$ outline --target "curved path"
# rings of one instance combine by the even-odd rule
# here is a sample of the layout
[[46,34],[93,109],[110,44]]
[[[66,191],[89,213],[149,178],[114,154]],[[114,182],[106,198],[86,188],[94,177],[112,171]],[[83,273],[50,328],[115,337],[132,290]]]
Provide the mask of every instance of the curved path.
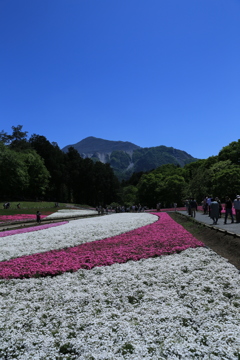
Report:
[[[238,236],[240,236],[240,223],[235,223],[237,222],[231,223],[231,218],[228,218],[227,223],[228,224],[224,224],[224,220],[225,214],[224,215],[223,213],[221,218],[219,218],[218,223],[217,225],[213,225],[213,221],[208,215],[204,215],[202,211],[202,210],[196,212],[196,216],[195,218],[191,218],[206,225],[214,228],[217,230],[221,230],[226,232],[230,234],[231,235],[235,234]],[[178,211],[178,213],[182,213],[180,214],[187,216],[185,217],[190,217],[187,213],[187,211]]]

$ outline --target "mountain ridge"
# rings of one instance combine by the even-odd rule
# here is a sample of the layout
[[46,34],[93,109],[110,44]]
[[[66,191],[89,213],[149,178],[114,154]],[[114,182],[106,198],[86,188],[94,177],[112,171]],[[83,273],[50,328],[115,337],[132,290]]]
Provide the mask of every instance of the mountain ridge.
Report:
[[154,147],[149,147],[143,148],[130,142],[105,140],[91,136],[82,140],[75,144],[65,146],[62,151],[67,152],[69,147],[75,148],[83,158],[90,158],[94,161],[100,161],[104,163],[110,163],[110,165],[119,179],[127,179],[135,172],[147,172],[165,164],[174,164],[182,167],[186,164],[197,160],[185,151],[162,145]]
[[111,152],[115,150],[123,150],[123,151],[136,149],[141,147],[130,142],[126,141],[118,141],[106,140],[101,138],[97,138],[92,136],[90,136],[76,143],[77,144],[69,145],[66,146],[62,149],[65,153],[68,148],[72,146],[73,147],[80,153],[104,152]]

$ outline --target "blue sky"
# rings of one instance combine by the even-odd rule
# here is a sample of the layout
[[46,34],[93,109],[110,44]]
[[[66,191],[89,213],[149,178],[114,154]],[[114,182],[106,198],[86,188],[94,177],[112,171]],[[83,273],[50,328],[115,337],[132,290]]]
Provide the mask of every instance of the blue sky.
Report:
[[77,142],[89,136],[93,136],[109,140],[130,141],[142,147],[165,145],[185,151],[197,158],[205,158],[217,154],[223,147],[240,138],[240,0],[0,0],[0,129],[12,134],[12,126],[22,125],[29,135],[36,134],[45,136],[50,142],[57,142],[60,148]]

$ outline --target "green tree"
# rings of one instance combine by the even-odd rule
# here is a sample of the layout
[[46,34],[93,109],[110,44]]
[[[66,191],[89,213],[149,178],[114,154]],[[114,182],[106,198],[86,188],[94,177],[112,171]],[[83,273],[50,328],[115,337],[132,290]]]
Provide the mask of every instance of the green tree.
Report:
[[183,170],[184,170],[184,177],[187,185],[184,191],[184,197],[187,198],[192,197],[196,199],[199,204],[202,201],[204,197],[212,194],[212,186],[210,168],[219,161],[217,156],[211,156],[211,157],[194,162],[185,166]]
[[23,194],[27,189],[29,185],[29,177],[27,165],[24,160],[20,153],[14,151],[10,149],[2,143],[0,143],[0,197],[5,200],[10,200],[19,198],[23,196]]
[[26,131],[22,131],[22,125],[15,126],[17,127],[12,126],[12,131],[13,129],[12,135],[9,136],[9,137],[11,141],[10,146],[11,149],[18,151],[22,151],[30,148],[29,144],[27,140],[27,136],[28,132]]
[[68,198],[68,193],[66,189],[67,179],[68,174],[66,168],[66,156],[61,150],[56,143],[51,143],[43,136],[34,134],[30,137],[29,142],[31,146],[43,159],[46,167],[50,174],[50,179],[48,188],[46,191],[46,199],[54,201],[63,201],[61,202],[71,201]]
[[197,200],[198,203],[201,203],[205,196],[212,194],[212,185],[211,181],[210,170],[206,168],[203,166],[204,167],[200,167],[192,174],[192,178],[187,182],[185,183],[187,184],[185,189],[183,193],[184,193],[183,198],[188,199],[186,198],[192,197]]
[[233,199],[239,193],[240,185],[240,166],[238,165],[232,164],[230,160],[221,161],[216,164],[210,168],[210,172],[213,194],[215,196],[217,196],[223,200],[224,200],[225,196],[228,196]]
[[168,176],[176,175],[183,176],[184,170],[179,165],[171,164],[165,164],[152,171],[156,174],[161,174],[165,176],[165,177]]
[[138,189],[136,186],[130,185],[125,187],[124,186],[122,193],[122,203],[127,206],[131,206],[135,204],[139,203],[138,194]]
[[11,142],[11,138],[6,132],[5,133],[3,129],[0,133],[0,142],[4,144],[7,144]]
[[20,156],[25,164],[27,169],[29,182],[28,183],[28,187],[25,192],[25,196],[29,198],[34,199],[43,198],[48,187],[50,175],[44,164],[43,159],[33,150],[31,150],[26,153],[21,153]]
[[114,174],[113,170],[108,163],[104,164],[100,162],[96,162],[93,167],[92,190],[91,190],[93,197],[92,201],[96,205],[100,205],[105,206],[111,203],[116,200],[119,187],[119,182]]
[[221,161],[230,160],[233,164],[240,165],[240,139],[238,139],[238,141],[231,142],[228,146],[223,147],[221,151],[220,151],[218,155],[218,159]]
[[173,176],[168,176],[165,178],[160,191],[159,194],[161,197],[162,203],[163,201],[166,207],[171,206],[172,206],[175,201],[178,205],[182,204],[183,200],[184,188],[185,190],[186,185],[185,181],[183,177],[178,175],[171,175]]
[[82,171],[82,164],[83,160],[78,152],[75,148],[71,147],[69,147],[67,152],[66,155],[66,163],[67,177],[66,175],[67,182],[66,180],[68,191],[68,197],[71,202],[81,203],[81,198],[80,179]]
[[144,174],[141,178],[137,187],[138,188],[139,200],[142,206],[147,206],[151,208],[152,208],[156,207],[156,203],[160,201],[159,196],[159,191],[157,191],[159,183],[163,180],[163,178],[160,173],[157,177],[156,175],[152,172],[148,174]]

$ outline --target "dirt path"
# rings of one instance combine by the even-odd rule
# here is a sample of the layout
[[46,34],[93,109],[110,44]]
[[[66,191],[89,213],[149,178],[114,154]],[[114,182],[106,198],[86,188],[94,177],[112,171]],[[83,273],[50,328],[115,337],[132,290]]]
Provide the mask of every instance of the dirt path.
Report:
[[213,229],[210,229],[200,224],[193,222],[186,217],[184,217],[176,213],[169,213],[170,216],[192,234],[199,240],[201,241],[208,247],[220,255],[225,258],[238,269],[240,270],[240,238],[225,234],[217,231]]

